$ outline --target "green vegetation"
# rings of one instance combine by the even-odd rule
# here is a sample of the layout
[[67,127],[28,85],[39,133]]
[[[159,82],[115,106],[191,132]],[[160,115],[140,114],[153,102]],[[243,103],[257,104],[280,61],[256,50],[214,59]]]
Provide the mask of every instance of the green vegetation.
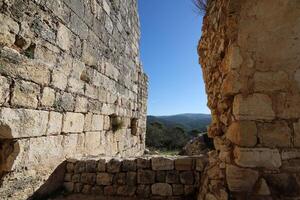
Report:
[[163,154],[167,154],[169,155],[182,149],[188,141],[194,137],[196,137],[201,133],[206,132],[206,128],[210,121],[210,115],[194,114],[182,114],[184,115],[166,116],[158,117],[152,116],[148,116],[147,129],[146,140],[146,144],[149,149],[152,150],[154,149]]

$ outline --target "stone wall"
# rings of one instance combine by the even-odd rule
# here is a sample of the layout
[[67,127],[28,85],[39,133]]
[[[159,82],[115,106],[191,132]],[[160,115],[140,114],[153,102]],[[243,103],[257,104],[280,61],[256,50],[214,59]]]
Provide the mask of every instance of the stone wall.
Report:
[[299,66],[300,54],[299,44],[300,28],[300,2],[293,0],[215,0],[209,0],[206,14],[203,25],[203,33],[198,49],[208,96],[208,105],[212,112],[213,121],[209,129],[209,135],[214,138],[216,152],[211,153],[210,168],[208,168],[205,183],[201,189],[202,194],[198,199],[288,199],[299,196],[300,186],[300,174],[299,161],[300,155],[299,142],[300,132],[299,125],[300,111],[299,107],[300,97],[300,70]]
[[67,196],[73,195],[73,199],[78,195],[83,194],[87,196],[80,199],[88,199],[92,196],[100,197],[105,196],[109,199],[109,196],[131,197],[141,199],[194,199],[197,190],[199,186],[201,174],[206,164],[206,157],[202,156],[195,156],[193,157],[147,157],[127,158],[123,160],[112,158],[105,158],[98,160],[80,160],[82,161],[70,160],[67,162],[64,186]]
[[41,186],[58,165],[68,158],[77,158],[102,155],[111,156],[130,156],[143,154],[145,143],[146,110],[147,88],[147,78],[143,72],[139,59],[139,42],[140,34],[136,0],[23,0],[0,0],[0,156],[0,178],[1,182],[0,193],[1,199],[25,199]]

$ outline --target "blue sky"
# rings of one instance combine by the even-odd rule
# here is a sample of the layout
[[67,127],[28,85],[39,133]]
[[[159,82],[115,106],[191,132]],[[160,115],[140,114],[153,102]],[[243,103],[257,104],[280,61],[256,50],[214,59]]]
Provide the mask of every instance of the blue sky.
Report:
[[141,23],[141,58],[145,71],[149,78],[149,87],[148,114],[153,115],[170,115],[184,113],[211,113],[206,105],[207,101],[200,65],[198,64],[197,45],[201,35],[202,16],[196,13],[192,0],[139,0],[139,11]]

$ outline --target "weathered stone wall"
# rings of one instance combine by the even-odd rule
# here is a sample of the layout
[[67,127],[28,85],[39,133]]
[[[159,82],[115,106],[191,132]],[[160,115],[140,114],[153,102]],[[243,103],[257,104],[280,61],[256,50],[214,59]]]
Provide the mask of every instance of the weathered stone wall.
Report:
[[139,59],[139,42],[140,34],[136,0],[49,0],[0,0],[0,158],[0,176],[1,180],[0,199],[25,199],[38,188],[55,168],[67,158],[80,158],[87,155],[92,156],[104,155],[119,156],[134,156],[143,154],[145,142],[147,79],[142,69]]
[[64,186],[67,196],[73,196],[74,199],[77,195],[83,194],[87,196],[80,199],[87,199],[93,196],[100,197],[104,196],[109,197],[109,196],[134,197],[141,199],[194,199],[199,186],[201,174],[206,164],[206,157],[202,156],[186,157],[145,157],[127,158],[123,160],[112,158],[105,158],[98,160],[80,160],[82,161],[70,160],[67,162]]
[[293,0],[215,0],[208,0],[208,7],[203,26],[203,34],[198,48],[208,96],[208,104],[212,112],[213,121],[209,130],[209,135],[214,138],[216,150],[210,162],[211,166],[208,170],[208,174],[199,199],[227,199],[226,187],[232,199],[274,199],[294,197],[299,196],[300,186],[299,178],[300,172],[299,164],[300,152],[299,146],[300,90],[299,62],[300,58],[299,38],[300,34],[300,2]]

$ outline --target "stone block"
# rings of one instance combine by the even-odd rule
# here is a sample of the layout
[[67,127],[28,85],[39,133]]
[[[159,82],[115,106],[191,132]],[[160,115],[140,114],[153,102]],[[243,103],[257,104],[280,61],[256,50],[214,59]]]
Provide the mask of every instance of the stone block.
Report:
[[281,153],[281,157],[283,161],[284,160],[296,159],[300,158],[300,150],[298,149],[283,149]]
[[69,29],[64,26],[63,24],[59,24],[57,31],[57,36],[56,41],[59,47],[64,50],[66,51],[70,51],[69,50],[71,46],[71,34],[72,34]]
[[300,188],[297,176],[293,174],[285,173],[280,173],[278,174],[269,174],[265,176],[266,181],[272,193],[272,195],[278,196],[291,197],[295,197],[299,196],[300,192]]
[[88,102],[87,98],[79,96],[77,96],[75,102],[75,112],[77,112],[86,113],[88,109]]
[[158,171],[154,172],[156,173],[156,179],[155,177],[156,181],[157,182],[166,182],[166,171]]
[[92,186],[90,185],[83,185],[82,192],[84,194],[90,194],[91,192]]
[[172,187],[173,195],[177,196],[185,194],[184,193],[184,186],[181,184],[172,184]]
[[244,98],[242,95],[236,95],[234,99],[233,106],[233,113],[237,120],[271,120],[275,118],[275,113],[272,108],[272,103],[271,98],[266,95],[262,94],[255,93]]
[[196,166],[195,166],[197,171],[204,171],[204,169],[207,163],[207,159],[205,158],[196,158],[195,163],[196,161]]
[[150,184],[155,183],[155,172],[151,170],[138,170],[137,175],[137,180],[138,184]]
[[126,179],[126,184],[129,185],[136,185],[137,181],[137,173],[135,172],[127,172]]
[[97,169],[98,172],[105,172],[106,170],[106,160],[102,159],[101,158],[98,162]]
[[238,122],[233,122],[229,127],[226,133],[226,138],[230,140],[233,143],[243,147],[252,147],[256,145],[257,141],[257,128],[255,122],[251,121],[236,121]]
[[37,84],[29,82],[23,81],[16,81],[15,86],[13,90],[12,101],[12,105],[17,106],[25,107],[30,108],[37,108],[38,104],[38,96],[40,92],[40,88]]
[[77,193],[81,193],[83,188],[83,184],[81,183],[75,183],[74,186],[74,192]]
[[271,194],[270,190],[266,181],[263,177],[262,179],[259,180],[255,189],[254,193],[257,195],[259,195],[266,196]]
[[277,122],[267,123],[261,123],[258,128],[258,136],[262,145],[266,147],[274,148],[277,147],[291,147],[291,134],[292,134],[291,130],[288,125],[285,121],[275,121]]
[[57,93],[56,98],[54,105],[54,109],[58,111],[68,111],[73,112],[73,111],[75,107],[75,101],[73,95],[70,93],[65,92],[62,94]]
[[53,135],[60,134],[62,130],[62,118],[63,118],[62,114],[57,112],[52,112],[52,110],[49,114],[49,120],[47,128],[47,135]]
[[95,160],[90,160],[86,161],[86,171],[90,173],[93,173],[97,172],[97,161]]
[[190,185],[194,184],[194,175],[193,171],[183,171],[185,172],[181,172],[180,175],[180,181],[181,183],[186,185]]
[[69,173],[73,173],[75,168],[75,164],[70,162],[69,161],[66,165],[66,171]]
[[275,169],[280,167],[282,163],[281,162],[281,157],[279,152],[278,149],[258,148],[242,148],[236,147],[234,150],[235,161],[239,166],[246,167],[262,167],[270,169]]
[[151,166],[151,160],[147,158],[137,158],[137,168],[140,169],[147,169],[148,167],[148,170]]
[[101,1],[103,2],[103,6],[102,4],[104,11],[108,14],[106,15],[110,16],[110,7],[107,2],[106,0]]
[[2,105],[8,101],[9,97],[9,89],[10,85],[8,79],[3,76],[0,76],[0,105]]
[[81,178],[81,175],[79,174],[74,174],[72,177],[72,182],[76,183],[80,182]]
[[151,157],[151,161],[152,169],[155,170],[173,170],[174,168],[174,160],[170,158],[158,157],[153,157],[152,159]]
[[63,183],[64,189],[67,193],[72,193],[74,189],[74,183],[70,182],[65,182]]
[[25,109],[19,109],[1,108],[0,111],[0,120],[3,124],[8,126],[10,130],[11,131],[5,132],[1,132],[0,135],[1,138],[9,138],[7,139],[15,138],[32,137],[46,135],[46,132],[48,120],[48,112],[44,111],[33,110]]
[[156,183],[151,186],[151,190],[153,195],[166,196],[172,196],[172,186],[170,184],[166,183]]
[[258,178],[259,174],[257,171],[251,169],[241,168],[237,167],[233,165],[227,165],[226,168],[226,178],[229,190],[233,192],[251,192]]
[[92,194],[97,195],[103,195],[104,191],[103,190],[103,186],[99,186],[95,185],[97,186],[92,187],[91,192]]
[[14,44],[15,40],[15,36],[18,32],[19,31],[19,27],[18,23],[11,18],[3,14],[1,14],[0,17],[0,25],[1,29],[0,34],[0,42],[1,46],[10,46]]
[[74,175],[70,173],[66,173],[64,177],[64,181],[67,182],[71,182],[72,180],[72,176]]
[[184,185],[184,194],[187,196],[195,195],[196,189],[193,185]]
[[192,161],[195,161],[191,158],[177,158],[175,161],[175,169],[180,171],[184,171],[185,169],[185,171],[192,170],[194,165],[194,162]]
[[95,184],[96,180],[96,173],[82,173],[81,176],[81,183],[92,185]]
[[136,159],[125,159],[124,161],[123,159],[122,166],[122,171],[126,172],[129,171],[136,171],[137,167],[136,166]]
[[86,162],[84,161],[80,161],[76,162],[75,166],[74,171],[76,174],[86,172]]
[[150,196],[150,185],[141,185],[143,184],[137,186],[137,190],[136,192],[138,197],[147,198]]
[[105,186],[104,189],[104,195],[108,196],[112,196],[116,195],[117,189],[117,187],[115,186]]
[[103,130],[104,120],[103,115],[95,115],[95,113],[92,117],[92,123],[91,125],[92,131],[101,131]]
[[63,127],[62,131],[66,133],[83,132],[84,122],[84,115],[79,113],[74,113],[68,112],[64,114],[63,119]]
[[41,101],[41,105],[48,108],[53,106],[55,102],[55,90],[51,88],[47,87],[46,86],[43,90]]
[[115,174],[113,180],[113,184],[124,185],[125,185],[126,181],[126,173],[122,172]]
[[86,132],[85,135],[85,152],[89,155],[94,156],[101,155],[99,154],[103,153],[103,148],[105,148],[106,147],[102,147],[101,142],[101,132]]
[[124,196],[134,196],[136,191],[136,186],[131,186],[125,185],[123,186],[118,186],[117,189],[117,195]]
[[115,173],[120,172],[122,162],[120,162],[122,161],[114,158],[112,159],[109,161],[108,160],[106,167],[107,165],[107,172]]
[[297,120],[299,121],[293,124],[294,132],[294,146],[296,147],[300,147],[300,120]]
[[254,77],[254,91],[257,92],[270,92],[286,90],[289,85],[289,78],[287,73],[283,71],[277,71],[275,72],[255,72]]
[[179,183],[179,172],[174,170],[175,171],[167,171],[166,174],[166,182],[169,183]]
[[108,173],[98,173],[97,176],[96,181],[97,185],[105,185],[103,186],[111,185],[113,180],[113,175]]

